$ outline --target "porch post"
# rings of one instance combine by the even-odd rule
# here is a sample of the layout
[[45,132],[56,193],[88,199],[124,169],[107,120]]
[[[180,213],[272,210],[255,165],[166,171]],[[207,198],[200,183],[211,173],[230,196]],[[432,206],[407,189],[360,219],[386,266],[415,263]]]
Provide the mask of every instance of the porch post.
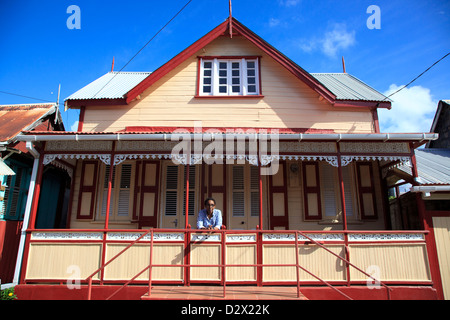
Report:
[[44,167],[43,162],[44,155],[42,152],[39,157],[39,161],[37,174],[35,183],[34,187],[34,191],[33,195],[32,200],[28,225],[29,230],[30,229],[34,229],[35,227],[36,218],[40,194],[41,184],[42,184],[43,170]]
[[263,213],[262,206],[263,202],[262,197],[262,179],[261,170],[262,170],[260,161],[258,161],[258,165],[259,171],[258,169],[259,179],[259,224],[260,228],[258,229],[263,230]]
[[26,238],[26,230],[28,229],[30,217],[31,208],[35,186],[37,178],[38,169],[41,164],[41,159],[43,157],[42,154],[39,158],[35,158],[34,160],[29,189],[27,199],[22,228],[21,232],[19,245],[14,274],[13,283],[18,284],[20,279],[21,268],[22,264],[25,246]]
[[341,156],[339,143],[337,143],[338,157],[338,171],[339,185],[341,201],[342,209],[343,230],[346,231],[347,229],[346,209],[345,202],[345,194],[342,169],[341,160]]
[[185,209],[185,227],[187,230],[188,226],[188,222],[189,204],[189,175],[190,167],[189,160],[187,160],[186,169],[186,197],[185,204],[186,202]]
[[107,201],[107,206],[105,215],[105,223],[104,230],[108,229],[109,225],[110,207],[111,202],[112,184],[113,175],[114,167],[114,159],[115,141],[113,141],[112,147],[112,151],[110,161],[110,169],[108,181]]

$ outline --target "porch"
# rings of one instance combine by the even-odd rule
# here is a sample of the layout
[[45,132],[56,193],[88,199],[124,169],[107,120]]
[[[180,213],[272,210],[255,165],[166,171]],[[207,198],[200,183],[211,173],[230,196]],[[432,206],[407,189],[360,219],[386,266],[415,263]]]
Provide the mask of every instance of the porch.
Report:
[[[24,263],[26,267],[22,283],[27,285],[38,284],[55,284],[71,289],[83,289],[85,299],[97,299],[94,294],[102,288],[111,294],[106,298],[112,299],[128,286],[142,285],[147,287],[145,299],[160,299],[167,285],[178,286],[172,293],[188,292],[198,298],[202,295],[206,299],[226,299],[236,294],[237,286],[267,287],[282,286],[286,289],[274,289],[273,299],[290,296],[294,299],[304,299],[304,289],[312,296],[318,294],[311,287],[328,288],[326,296],[343,299],[356,299],[366,296],[371,292],[380,299],[391,299],[392,292],[410,287],[413,293],[417,288],[429,298],[435,297],[427,253],[427,231],[349,231],[345,232],[325,231],[308,232],[263,230],[239,231],[225,230],[207,233],[188,229],[152,229],[146,230],[37,230],[30,232],[28,258]],[[203,285],[214,287],[213,291],[195,292]],[[119,285],[116,291],[111,292],[111,286]]]

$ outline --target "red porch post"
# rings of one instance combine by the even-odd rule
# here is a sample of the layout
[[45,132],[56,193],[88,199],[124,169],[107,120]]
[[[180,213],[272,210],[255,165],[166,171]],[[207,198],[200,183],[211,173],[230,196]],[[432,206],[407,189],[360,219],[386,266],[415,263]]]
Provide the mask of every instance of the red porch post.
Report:
[[190,168],[189,159],[187,159],[186,169],[186,198],[185,203],[186,201],[185,210],[185,228],[188,229],[188,222],[189,204],[189,174]]
[[[342,164],[342,159],[340,151],[340,147],[339,143],[336,144],[337,148],[338,173],[339,182],[339,186],[341,202],[342,210],[342,218],[344,234],[345,256],[347,261],[350,261],[348,242],[347,225],[346,213],[345,196],[345,192],[343,179]],[[347,263],[346,267],[347,285],[350,286],[350,267]]]
[[112,151],[110,161],[110,169],[108,181],[107,202],[107,206],[105,215],[105,221],[104,230],[108,229],[109,225],[110,206],[111,202],[112,184],[113,175],[114,167],[115,145],[116,145],[115,141],[113,141],[112,146]]

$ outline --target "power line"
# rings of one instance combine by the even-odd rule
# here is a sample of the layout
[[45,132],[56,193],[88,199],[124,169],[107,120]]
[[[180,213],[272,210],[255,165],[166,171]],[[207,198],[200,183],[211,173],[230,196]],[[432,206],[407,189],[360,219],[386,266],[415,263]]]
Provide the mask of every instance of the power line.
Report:
[[0,93],[11,95],[12,95],[25,98],[41,101],[43,102],[54,103],[54,101],[52,101],[36,98],[28,96],[18,94],[2,91],[0,91]]
[[176,18],[192,1],[193,0],[189,0],[170,20],[147,42],[128,62],[104,85],[92,98],[96,98],[94,97],[100,92],[114,79],[116,75],[122,71],[141,51],[157,36],[160,32],[164,30],[166,26]]
[[449,52],[441,58],[435,62],[429,67],[415,78],[412,80],[407,84],[396,91],[383,99],[382,101],[386,100],[387,99],[393,95],[406,88],[407,87],[419,78],[428,71],[434,66],[438,63],[445,58],[450,55],[450,52]]

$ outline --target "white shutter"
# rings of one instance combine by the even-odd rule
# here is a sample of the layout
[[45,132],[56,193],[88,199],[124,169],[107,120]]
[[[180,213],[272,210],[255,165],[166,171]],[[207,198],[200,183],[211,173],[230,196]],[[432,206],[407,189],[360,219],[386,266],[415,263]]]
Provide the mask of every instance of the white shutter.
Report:
[[348,166],[342,167],[343,178],[344,186],[345,198],[346,216],[353,216],[353,204],[352,197],[351,180],[351,176],[350,165]]
[[251,216],[259,216],[259,204],[260,206],[259,199],[259,167],[255,166],[251,166],[250,169],[251,178],[250,176],[251,184],[250,182],[251,193]]
[[327,164],[321,164],[321,182],[322,186],[321,187],[324,206],[325,217],[335,217],[337,213],[336,202],[335,178],[334,172],[334,168]]
[[[190,166],[189,173],[189,210],[188,214],[190,215],[194,215],[195,213],[195,201],[196,171],[196,167],[194,166]],[[184,182],[183,189],[184,187],[183,198],[183,215],[185,215],[186,207],[186,188],[185,190],[186,182],[186,169],[184,169]]]
[[120,188],[118,197],[118,201],[117,216],[128,216],[130,208],[130,196],[131,184],[132,164],[123,164],[121,167],[121,171]]
[[176,216],[177,212],[177,196],[178,174],[178,166],[167,166],[166,175],[166,183],[165,206],[165,215]]
[[244,181],[244,166],[233,166],[232,176],[233,196],[232,200],[233,206],[232,216],[244,216],[245,210],[245,204]]

